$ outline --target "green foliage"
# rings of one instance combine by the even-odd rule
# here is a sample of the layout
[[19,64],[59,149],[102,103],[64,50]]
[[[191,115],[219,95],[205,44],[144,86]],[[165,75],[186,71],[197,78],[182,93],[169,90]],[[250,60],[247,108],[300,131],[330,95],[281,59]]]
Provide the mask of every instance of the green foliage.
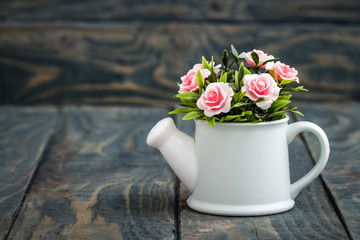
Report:
[[204,86],[204,80],[202,76],[202,74],[200,70],[198,70],[196,80],[197,78],[197,82],[199,89],[199,95],[201,95],[204,90],[203,88]]
[[226,122],[230,122],[234,120],[239,117],[241,116],[239,115],[228,115],[223,117],[222,117],[219,122],[224,122],[224,121]]
[[235,61],[237,65],[239,61],[239,55],[237,51],[233,45],[231,45],[231,49],[230,53],[231,53],[234,59],[234,63]]
[[188,120],[197,118],[203,115],[203,113],[198,111],[194,111],[187,113],[183,118],[183,120]]
[[275,69],[274,67],[273,70],[273,78],[278,85],[279,85],[279,83]]
[[231,45],[231,54],[235,57],[233,58],[239,59],[239,55],[237,51],[233,45]]
[[212,82],[217,82],[217,76],[214,71],[215,70],[211,69],[211,73],[208,79],[209,83]]
[[242,66],[242,67],[244,71],[244,75],[251,74],[253,73],[248,69],[246,67]]
[[211,68],[207,61],[206,60],[204,56],[202,58],[202,64],[203,68],[210,70]]
[[237,75],[235,77],[235,86],[237,91],[240,91],[240,87],[242,87],[240,85],[241,81],[243,78],[245,74],[245,68],[242,62],[241,63],[239,69],[237,72]]
[[199,94],[198,94],[194,92],[187,92],[183,93],[180,93],[175,95],[175,97],[188,100],[197,100],[199,98]]
[[208,118],[210,117],[206,117],[206,120],[209,126],[213,128],[215,127],[215,118],[214,117]]
[[235,103],[231,108],[234,108],[244,106],[249,105],[252,103],[239,102]]
[[283,87],[285,85],[293,82],[293,80],[287,80],[285,79],[281,81],[279,85],[281,87]]
[[270,59],[262,63],[259,67],[265,66],[266,64],[270,62],[277,61],[280,59],[278,58],[273,58],[275,59]]
[[176,109],[168,113],[169,114],[176,114],[185,113],[194,112],[200,110],[197,108],[179,108],[177,109]]
[[181,101],[184,105],[184,106],[188,106],[189,107],[195,108],[197,107],[196,103],[197,99],[196,98],[194,102],[194,100],[180,99]]
[[254,61],[257,67],[259,63],[259,57],[257,53],[253,51],[252,53],[251,51],[251,56]]
[[245,95],[247,91],[242,92],[238,91],[240,92],[235,92],[233,98],[234,102],[236,103],[241,102]]
[[219,82],[221,82],[226,83],[227,81],[227,73],[225,72],[226,73],[222,73],[220,77]]
[[225,49],[222,56],[222,64],[223,64],[225,69],[229,68],[228,67],[228,58],[229,56],[227,50]]
[[288,105],[288,104],[292,102],[289,100],[291,96],[292,95],[281,95],[283,96],[279,96],[277,100],[273,102],[271,106],[268,110],[268,114],[269,113],[275,112],[283,108]]
[[[296,107],[295,107],[291,109],[286,109],[277,111],[272,113],[265,117],[267,118],[265,119],[276,120],[283,118],[285,116],[286,112],[291,112],[299,114],[302,116],[304,115],[300,112],[295,110],[298,108]],[[275,118],[278,117],[281,116],[281,118]]]
[[298,86],[300,87],[293,88],[289,86],[285,86],[283,89],[282,91],[281,89],[281,94],[286,94],[291,92],[304,91],[309,91],[302,86]]
[[[293,80],[286,80],[278,81],[274,67],[272,77],[280,89],[279,97],[274,101],[268,109],[261,109],[257,104],[263,101],[273,101],[261,98],[256,101],[252,101],[247,95],[247,91],[240,91],[244,85],[243,80],[244,76],[248,74],[260,74],[262,70],[267,73],[271,73],[263,68],[269,62],[280,60],[276,58],[260,63],[259,55],[255,52],[251,52],[250,54],[256,66],[251,66],[245,67],[244,63],[240,62],[239,53],[232,44],[230,52],[224,49],[221,60],[223,67],[219,72],[215,74],[213,56],[210,63],[202,56],[202,68],[210,70],[210,74],[205,80],[200,70],[197,71],[196,78],[196,82],[199,88],[196,92],[177,93],[174,97],[181,99],[183,107],[173,110],[168,114],[185,114],[183,120],[197,119],[201,119],[207,122],[210,127],[215,127],[216,122],[231,122],[235,123],[250,122],[272,121],[281,119],[285,117],[286,113],[290,112],[302,115],[302,113],[297,111],[297,107],[289,108],[291,101],[291,92],[304,91],[309,91],[302,86],[295,87],[291,86],[294,82]],[[197,102],[210,83],[219,82],[227,83],[233,89],[233,94],[231,101],[230,111],[223,113],[223,112],[211,117],[206,116],[203,111],[197,107]],[[231,56],[233,60],[229,60],[229,52]],[[233,65],[236,64],[235,70],[233,69]]]

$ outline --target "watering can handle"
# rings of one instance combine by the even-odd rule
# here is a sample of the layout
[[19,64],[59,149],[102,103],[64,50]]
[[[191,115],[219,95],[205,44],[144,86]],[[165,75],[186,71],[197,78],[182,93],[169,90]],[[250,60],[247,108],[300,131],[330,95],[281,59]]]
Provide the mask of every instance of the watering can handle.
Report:
[[293,123],[288,125],[287,132],[287,141],[289,145],[292,142],[296,135],[302,132],[310,132],[314,134],[318,139],[320,143],[320,156],[315,165],[309,172],[290,186],[290,196],[292,200],[298,195],[300,191],[312,182],[324,169],[329,157],[330,151],[328,138],[322,129],[314,123],[302,121],[303,122],[299,122]]

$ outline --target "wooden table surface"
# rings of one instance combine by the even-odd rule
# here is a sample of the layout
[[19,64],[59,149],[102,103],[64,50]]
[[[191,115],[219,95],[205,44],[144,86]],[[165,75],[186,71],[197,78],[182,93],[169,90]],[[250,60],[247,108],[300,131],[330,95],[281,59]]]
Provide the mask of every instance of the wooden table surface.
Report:
[[[186,206],[186,200],[189,195],[157,150],[147,146],[145,140],[148,132],[156,122],[167,115],[169,108],[94,106],[26,107],[0,106],[0,239],[360,239],[360,104],[355,102],[333,103],[300,103],[299,108],[306,117],[292,116],[293,121],[306,120],[314,122],[324,129],[330,141],[331,152],[328,164],[321,176],[300,193],[292,210],[277,215],[254,217],[227,217],[206,215],[192,211]],[[317,141],[311,134],[298,135],[290,146],[291,176],[293,182],[311,169],[317,156]],[[193,122],[177,120],[178,126],[190,134],[193,130]]]

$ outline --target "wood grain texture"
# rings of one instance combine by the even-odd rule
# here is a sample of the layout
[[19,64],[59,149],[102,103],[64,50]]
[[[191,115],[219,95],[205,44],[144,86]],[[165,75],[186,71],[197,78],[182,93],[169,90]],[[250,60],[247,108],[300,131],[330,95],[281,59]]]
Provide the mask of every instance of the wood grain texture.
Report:
[[199,21],[258,22],[315,22],[319,23],[328,22],[332,23],[335,22],[339,23],[360,22],[360,17],[358,13],[360,10],[360,3],[355,0],[348,0],[344,1],[334,0],[327,1],[323,0],[312,1],[308,0],[304,1],[298,0],[294,1],[284,0],[272,2],[266,1],[256,2],[249,0],[237,1],[233,0],[227,1],[205,0],[188,1],[174,0],[148,1],[114,0],[98,1],[100,0],[82,1],[57,1],[53,0],[45,1],[41,1],[29,0],[25,2],[21,1],[3,0],[0,4],[0,20],[11,21],[52,21],[56,20],[75,21],[130,21],[139,20],[154,21],[158,20],[175,21]]
[[[352,102],[332,103],[334,102],[320,105],[316,104],[301,104],[299,107],[305,116],[302,120],[306,120],[311,121],[319,125],[325,132],[329,138],[331,151],[329,161],[322,176],[338,208],[352,239],[360,239],[360,154],[360,122],[359,118],[360,114],[360,107],[359,103]],[[305,134],[305,138],[308,146],[313,154],[313,158],[317,160],[319,153],[318,148],[319,144],[314,136],[309,134]]]
[[10,239],[38,239],[42,238],[55,239],[172,239],[174,234],[174,176],[156,150],[146,146],[145,139],[146,135],[155,122],[168,113],[163,109],[138,108],[84,107],[65,107],[63,112],[61,126],[57,132],[50,149],[39,169],[38,173],[21,209],[17,220],[10,234]]
[[7,234],[9,229],[12,224],[21,205],[31,180],[41,159],[44,150],[49,138],[53,131],[56,117],[56,111],[52,108],[22,108],[0,107],[0,239],[4,239]]
[[[348,239],[346,232],[336,214],[319,178],[318,178],[300,193],[296,199],[294,208],[287,212],[275,215],[255,217],[230,217],[214,216],[198,213],[189,209],[186,204],[186,200],[189,196],[189,192],[181,185],[179,214],[181,219],[180,226],[180,234],[183,239]],[[296,137],[294,141],[289,147],[291,180],[294,182],[310,170],[313,164],[303,143],[299,137]],[[188,121],[180,121],[179,123],[182,129],[189,133],[193,132],[193,123]]]
[[359,83],[360,71],[356,63],[360,61],[360,31],[358,27],[331,25],[275,25],[253,24],[240,25],[224,24],[193,24],[171,23],[150,24],[133,23],[129,24],[16,24],[0,25],[0,78],[3,103],[22,104],[63,104],[70,103],[171,105],[175,101],[172,97],[178,90],[176,82],[196,63],[201,62],[201,55],[210,59],[213,54],[216,62],[220,63],[220,56],[223,50],[233,44],[242,52],[258,48],[277,56],[283,61],[297,68],[301,82],[310,92],[297,94],[296,98],[309,100],[348,99],[360,99],[360,87]]
[[[223,217],[200,214],[189,209],[185,202],[189,194],[182,185],[179,186],[173,174],[158,151],[145,145],[145,137],[152,126],[160,119],[167,116],[168,108],[84,106],[80,107],[48,108],[0,107],[0,114],[0,230],[10,228],[13,216],[4,214],[18,209],[24,196],[18,193],[26,190],[26,196],[13,225],[8,239],[206,239],[359,239],[359,233],[359,170],[358,126],[359,104],[355,102],[332,103],[326,104],[316,104],[300,103],[298,108],[305,114],[305,118],[299,119],[312,121],[320,125],[329,136],[331,147],[331,153],[329,163],[322,175],[323,182],[318,178],[297,196],[295,207],[286,213],[261,217]],[[290,146],[291,172],[293,182],[309,170],[313,165],[311,158],[317,158],[317,142],[309,135],[305,135],[306,147],[299,135]],[[193,134],[193,121],[180,121],[177,115],[176,120],[179,127],[189,134]],[[24,187],[27,183],[23,180],[39,163],[41,154],[42,163],[38,168],[29,188]],[[56,130],[49,142],[49,137],[55,126]],[[4,233],[0,231],[0,239],[4,238]],[[45,154],[43,148],[48,141]],[[3,160],[16,159],[10,162]]]

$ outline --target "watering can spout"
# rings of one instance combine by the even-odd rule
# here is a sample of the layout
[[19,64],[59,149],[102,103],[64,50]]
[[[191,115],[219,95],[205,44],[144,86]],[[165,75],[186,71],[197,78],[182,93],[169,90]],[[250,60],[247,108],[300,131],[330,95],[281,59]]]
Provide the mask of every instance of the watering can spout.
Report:
[[195,144],[193,138],[177,129],[172,118],[168,117],[161,120],[155,125],[149,133],[146,142],[148,145],[156,148],[160,151],[172,169],[188,190],[192,193],[195,187],[197,174],[197,161],[195,151]]

